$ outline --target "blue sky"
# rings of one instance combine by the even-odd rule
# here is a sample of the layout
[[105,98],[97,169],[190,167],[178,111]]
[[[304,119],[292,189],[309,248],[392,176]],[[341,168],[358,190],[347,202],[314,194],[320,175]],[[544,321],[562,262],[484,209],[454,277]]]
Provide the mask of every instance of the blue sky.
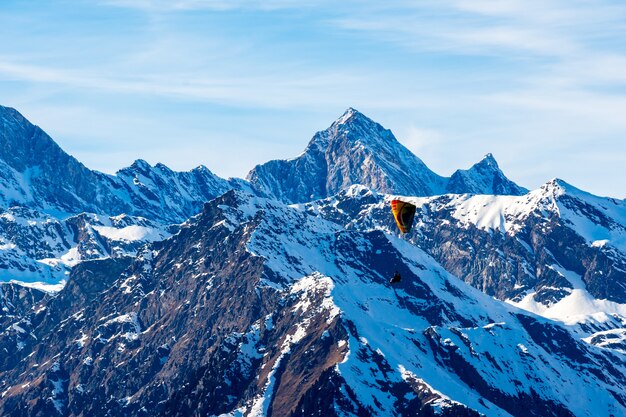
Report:
[[139,158],[185,171],[203,163],[220,176],[244,176],[256,163],[298,155],[315,132],[324,129],[348,107],[354,107],[385,126],[439,174],[450,175],[456,168],[467,168],[491,151],[509,178],[531,189],[556,176],[595,194],[626,198],[626,5],[619,1],[550,0],[546,1],[488,0],[391,1],[241,0],[124,0],[31,2],[3,0],[0,9],[0,104],[14,107],[49,133],[64,149],[92,168],[111,173]]

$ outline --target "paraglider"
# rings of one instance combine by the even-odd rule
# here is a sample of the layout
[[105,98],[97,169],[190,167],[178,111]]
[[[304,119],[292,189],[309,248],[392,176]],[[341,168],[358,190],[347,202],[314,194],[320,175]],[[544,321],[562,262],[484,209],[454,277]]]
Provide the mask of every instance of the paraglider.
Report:
[[392,200],[391,203],[392,211],[397,225],[401,233],[408,233],[411,229],[413,220],[416,210],[416,206],[410,203],[405,202],[400,200]]
[[[396,223],[401,233],[404,234],[410,232],[415,214],[416,210],[416,205],[399,200],[392,200],[391,202],[392,212]],[[401,276],[397,270],[389,282],[393,284],[401,281]]]

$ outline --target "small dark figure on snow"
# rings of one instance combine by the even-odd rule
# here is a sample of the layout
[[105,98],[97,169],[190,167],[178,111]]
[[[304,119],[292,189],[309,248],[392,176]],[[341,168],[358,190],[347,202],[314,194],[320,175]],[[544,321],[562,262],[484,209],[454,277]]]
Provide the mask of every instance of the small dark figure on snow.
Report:
[[397,271],[396,270],[394,275],[389,282],[392,284],[399,282],[400,282],[401,278],[401,276],[399,272]]

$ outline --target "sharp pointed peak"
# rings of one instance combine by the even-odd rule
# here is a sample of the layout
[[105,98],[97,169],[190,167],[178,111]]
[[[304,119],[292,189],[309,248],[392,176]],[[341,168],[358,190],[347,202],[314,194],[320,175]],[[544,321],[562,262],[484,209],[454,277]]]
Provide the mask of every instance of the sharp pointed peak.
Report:
[[201,164],[190,170],[193,172],[201,172],[213,174],[213,173],[209,168],[202,164]]
[[354,108],[350,107],[335,121],[335,124],[340,125],[348,123],[351,121],[359,119],[371,121],[368,117]]
[[545,187],[556,187],[564,185],[567,185],[567,183],[559,178],[555,177],[551,179],[544,184]]
[[479,165],[486,165],[490,167],[492,167],[496,169],[499,169],[498,163],[492,153],[488,153],[476,164]]
[[132,170],[147,171],[152,169],[152,166],[146,161],[142,159],[137,159],[127,168],[123,168],[122,171],[127,170]]
[[356,109],[352,107],[348,107],[344,113],[342,114],[345,116],[350,116],[358,114],[363,114]]

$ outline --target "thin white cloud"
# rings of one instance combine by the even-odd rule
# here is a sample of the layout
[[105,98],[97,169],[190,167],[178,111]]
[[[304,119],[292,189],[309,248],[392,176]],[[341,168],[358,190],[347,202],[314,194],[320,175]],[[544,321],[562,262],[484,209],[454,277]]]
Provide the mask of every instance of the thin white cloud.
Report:
[[186,11],[203,10],[226,11],[242,9],[268,11],[284,9],[293,9],[314,6],[327,3],[329,2],[321,0],[221,0],[99,0],[100,5],[115,7],[136,9],[148,12],[165,12]]
[[208,76],[197,73],[184,76],[169,74],[153,74],[111,77],[91,71],[84,72],[73,70],[43,67],[34,65],[12,63],[3,58],[0,62],[0,78],[42,83],[60,84],[72,89],[94,90],[127,94],[141,94],[182,98],[227,104],[233,104],[271,108],[283,108],[295,105],[310,106],[323,106],[332,101],[329,92],[345,90],[346,86],[363,83],[366,81],[356,74],[338,71],[327,73],[302,74],[296,77],[252,75],[237,77],[217,75]]

